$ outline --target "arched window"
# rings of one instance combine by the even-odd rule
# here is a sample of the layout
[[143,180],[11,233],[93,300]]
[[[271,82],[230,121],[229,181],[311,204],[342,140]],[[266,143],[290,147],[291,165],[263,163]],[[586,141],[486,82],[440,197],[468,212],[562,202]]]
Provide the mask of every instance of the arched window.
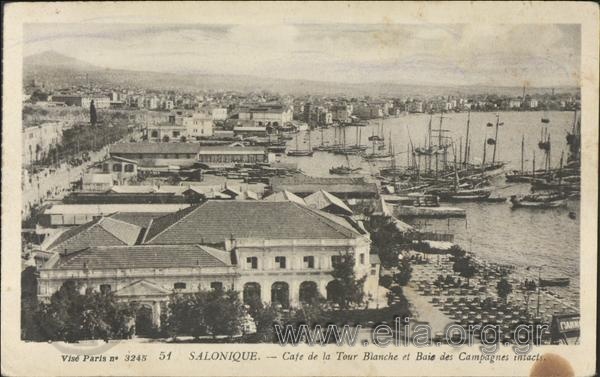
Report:
[[319,296],[318,292],[317,283],[312,281],[305,281],[300,284],[299,289],[299,298],[300,302],[309,303],[315,301]]
[[278,304],[285,308],[289,308],[289,285],[285,282],[276,282],[272,284],[271,293],[271,301],[274,305]]
[[243,300],[244,304],[250,304],[261,301],[261,287],[259,283],[253,282],[249,282],[244,284],[243,291]]

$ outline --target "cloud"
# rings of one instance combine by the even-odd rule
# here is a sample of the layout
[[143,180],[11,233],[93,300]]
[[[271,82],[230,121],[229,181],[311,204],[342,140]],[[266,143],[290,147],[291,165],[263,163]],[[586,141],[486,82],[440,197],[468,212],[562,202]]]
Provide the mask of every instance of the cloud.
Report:
[[348,82],[391,81],[416,83],[461,84],[518,85],[525,81],[538,85],[575,85],[579,79],[580,53],[580,31],[578,25],[526,24],[414,24],[297,24],[249,25],[161,24],[146,25],[89,23],[85,24],[30,24],[26,26],[25,51],[31,53],[49,49],[104,67],[159,71],[197,71],[220,74],[248,74],[273,77]]

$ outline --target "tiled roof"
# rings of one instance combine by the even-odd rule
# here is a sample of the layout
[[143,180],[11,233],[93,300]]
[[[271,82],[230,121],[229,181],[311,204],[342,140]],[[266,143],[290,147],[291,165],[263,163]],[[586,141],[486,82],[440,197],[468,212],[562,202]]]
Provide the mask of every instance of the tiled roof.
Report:
[[299,204],[304,205],[306,204],[304,200],[296,195],[288,191],[282,191],[271,194],[263,199],[263,200],[270,201],[290,201],[295,202]]
[[198,267],[202,268],[223,267],[230,267],[232,262],[225,257],[226,252],[199,245],[137,245],[133,246],[91,247],[65,256],[61,255],[59,260],[53,265],[53,269],[116,269]]
[[173,154],[177,153],[182,154],[195,154],[200,150],[201,146],[196,143],[146,143],[119,143],[113,144],[110,148],[110,154]]
[[179,211],[168,214],[152,220],[146,233],[144,240],[149,240],[151,239],[161,232],[165,231],[169,227],[174,224],[194,210],[195,209],[194,205],[186,208]]
[[116,219],[107,217],[103,217],[98,219],[66,231],[48,246],[48,250],[54,250],[68,253],[84,249],[91,246],[106,246],[129,245],[134,245],[139,237],[141,229],[139,226]]
[[146,213],[132,212],[118,212],[108,216],[111,218],[123,221],[132,224],[136,225],[142,228],[147,228],[149,225],[151,220],[155,219],[159,217],[165,216],[165,212],[150,212]]
[[304,200],[309,207],[316,209],[321,210],[331,205],[336,206],[341,209],[349,215],[353,213],[351,209],[340,199],[333,195],[325,191],[321,190],[304,198]]
[[328,214],[308,208],[293,202],[247,201],[208,201],[196,207],[181,211],[176,215],[165,216],[154,221],[151,225],[144,242],[148,244],[220,244],[231,237],[238,238],[279,239],[342,239],[355,238],[359,236],[356,230],[342,222],[333,221]]

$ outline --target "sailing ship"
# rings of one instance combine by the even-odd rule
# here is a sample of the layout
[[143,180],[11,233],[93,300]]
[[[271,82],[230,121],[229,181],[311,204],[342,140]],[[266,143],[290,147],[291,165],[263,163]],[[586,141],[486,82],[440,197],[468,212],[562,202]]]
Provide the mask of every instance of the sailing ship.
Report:
[[380,175],[384,177],[393,178],[408,178],[409,176],[408,172],[404,169],[398,168],[397,165],[396,157],[393,146],[390,139],[389,152],[391,156],[390,163],[390,167],[380,168]]
[[545,171],[538,171],[536,175],[535,171],[524,171],[524,136],[522,136],[521,151],[521,166],[520,170],[512,170],[505,174],[506,182],[515,183],[529,183],[533,181],[537,175],[539,177],[544,176]]
[[[384,140],[383,137],[379,138],[378,136],[378,139],[372,141],[372,153],[362,156],[366,160],[370,160],[387,159],[393,156],[392,152],[388,148],[388,152],[376,152],[376,146],[380,143],[378,142]],[[390,136],[390,144],[389,144],[391,147],[391,133]]]
[[298,141],[299,137],[297,135],[296,140],[296,148],[287,152],[287,156],[294,157],[306,157],[313,156],[314,151],[312,150],[311,146],[311,142],[310,129],[308,132],[308,136],[309,148],[307,149],[299,149],[298,145]]
[[489,189],[475,187],[461,188],[458,173],[456,158],[456,153],[454,163],[455,167],[454,172],[454,187],[451,189],[433,189],[427,191],[424,193],[436,195],[443,201],[461,202],[466,201],[484,201],[490,197],[491,193]]
[[348,146],[346,144],[346,127],[342,127],[342,139],[343,141],[341,146],[339,146],[332,150],[333,154],[344,155],[358,155],[363,153],[368,147],[368,146],[360,144],[360,138],[361,132],[357,127],[357,136],[356,140],[357,140],[356,144]]
[[375,130],[373,128],[373,132],[372,135],[368,137],[368,139],[369,141],[378,142],[384,141],[383,130],[383,123],[381,118],[377,128],[377,134],[375,134]]
[[[527,207],[534,208],[556,208],[565,205],[567,196],[563,191],[552,191],[540,193],[535,193],[536,187],[532,184],[532,194],[524,195],[513,195],[509,198],[513,208]],[[532,175],[532,183],[537,179],[535,177],[535,155],[534,153]],[[562,164],[562,156],[561,158],[561,166]]]
[[342,165],[335,167],[333,167],[329,169],[329,173],[335,175],[348,175],[360,170],[362,169],[360,168],[351,168],[349,159],[346,155],[346,159],[347,165]]
[[[499,114],[496,114],[495,134],[495,138],[487,138],[486,144],[493,146],[492,159],[491,163],[484,165],[483,170],[487,172],[499,171],[505,166],[505,162],[498,161],[496,160],[498,144],[498,135],[499,127],[504,125],[504,123],[500,122],[500,118]],[[488,127],[489,125],[492,123],[488,123]]]

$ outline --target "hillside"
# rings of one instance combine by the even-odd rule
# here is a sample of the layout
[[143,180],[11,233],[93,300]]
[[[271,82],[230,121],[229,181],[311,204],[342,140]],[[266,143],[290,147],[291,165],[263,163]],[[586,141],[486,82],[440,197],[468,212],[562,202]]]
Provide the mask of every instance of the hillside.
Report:
[[[84,84],[87,80],[96,85],[118,87],[135,87],[160,90],[182,90],[186,91],[209,90],[231,90],[244,92],[265,90],[275,92],[299,95],[304,94],[324,95],[375,96],[405,96],[464,95],[488,93],[516,96],[522,94],[522,88],[516,87],[407,85],[389,82],[362,83],[358,84],[318,81],[281,79],[239,75],[217,75],[207,74],[151,72],[102,68],[86,62],[51,51],[25,57],[23,64],[25,83],[32,78],[42,79],[60,87]],[[529,88],[528,92],[544,93],[550,92],[551,88]],[[560,88],[561,91],[576,90],[576,88]]]

